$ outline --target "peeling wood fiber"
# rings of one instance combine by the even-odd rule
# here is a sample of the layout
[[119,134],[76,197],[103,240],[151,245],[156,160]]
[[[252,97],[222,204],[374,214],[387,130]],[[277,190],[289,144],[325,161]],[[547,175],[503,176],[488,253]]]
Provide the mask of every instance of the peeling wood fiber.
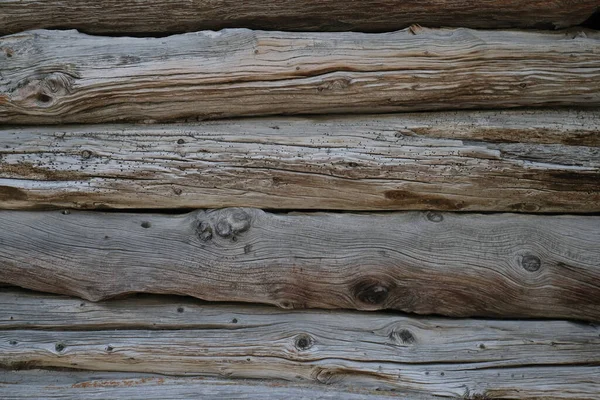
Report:
[[273,209],[420,210],[600,213],[600,114],[593,111],[554,110],[512,110],[407,114],[388,116],[250,119],[167,125],[108,125],[47,127],[5,127],[0,132],[0,209],[31,209],[64,207],[81,209],[120,208],[156,209],[243,206]]

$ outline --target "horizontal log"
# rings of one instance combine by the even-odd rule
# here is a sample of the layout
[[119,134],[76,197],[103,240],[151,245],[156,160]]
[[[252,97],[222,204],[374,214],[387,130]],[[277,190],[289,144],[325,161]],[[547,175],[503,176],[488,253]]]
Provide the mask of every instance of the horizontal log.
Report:
[[175,215],[85,212],[36,212],[0,211],[0,244],[0,281],[35,290],[74,295],[94,301],[135,292],[188,295],[211,301],[267,302],[285,308],[319,308],[394,309],[423,314],[440,314],[452,316],[551,317],[600,320],[600,216],[544,216],[509,214],[477,215],[427,212],[372,214],[273,214],[254,209],[234,208]]
[[[315,400],[324,399],[371,400],[390,400],[390,393],[370,391],[354,388],[350,391],[343,387],[335,387],[322,385],[293,383],[277,380],[260,381],[256,380],[236,380],[200,377],[170,377],[153,374],[102,372],[28,370],[24,371],[4,372],[0,370],[0,397],[4,400],[49,400],[114,399],[143,400],[169,400],[213,399],[239,400],[290,399]],[[406,397],[402,398],[421,400],[425,397]]]
[[426,0],[415,2],[396,0],[366,0],[344,3],[334,0],[282,0],[266,5],[264,1],[256,0],[235,1],[231,0],[210,1],[206,0],[157,0],[141,2],[130,0],[104,0],[101,7],[93,0],[3,0],[1,5],[0,22],[0,34],[16,33],[21,31],[42,28],[72,28],[94,34],[156,34],[239,27],[256,29],[309,31],[313,30],[378,32],[402,29],[414,24],[435,27],[446,26],[478,28],[536,28],[553,29],[579,25],[591,16],[598,8],[597,0],[580,0],[576,1],[560,0],[538,0],[524,2],[520,0]]
[[592,111],[525,111],[430,113],[318,119],[274,118],[208,122],[182,125],[118,125],[4,128],[0,133],[0,208],[29,209],[60,207],[84,209],[105,208],[202,208],[246,206],[275,209],[426,210],[558,212],[600,212],[600,114]]
[[[334,384],[339,389],[345,386],[405,391],[440,396],[472,398],[509,398],[519,391],[520,395],[565,398],[584,398],[600,388],[593,377],[600,372],[600,332],[597,326],[566,321],[460,320],[401,316],[387,313],[363,313],[343,311],[286,311],[264,306],[214,305],[183,298],[145,296],[97,303],[87,303],[77,299],[11,290],[0,294],[0,366],[6,368],[27,368],[52,367],[181,375],[210,375],[226,377],[284,379],[293,381]],[[104,386],[100,384],[83,383],[78,379],[71,387]],[[10,375],[0,381],[17,383]],[[140,383],[154,383],[153,378]],[[550,386],[550,377],[556,378]]]
[[[241,378],[283,379],[293,381],[334,384],[338,388],[343,386],[397,390],[448,397],[491,398],[542,396],[561,398],[583,398],[600,389],[600,382],[594,378],[600,371],[600,332],[597,326],[566,321],[456,320],[440,318],[419,318],[383,313],[368,314],[342,311],[285,311],[270,307],[208,304],[187,299],[145,297],[88,304],[77,299],[12,291],[0,295],[1,324],[0,339],[0,366],[4,368],[67,368],[181,375],[206,375]],[[78,383],[75,387],[91,385]]]
[[402,31],[382,34],[351,33],[297,33],[254,31],[243,29],[198,32],[159,38],[105,37],[90,36],[73,31],[30,31],[0,38],[0,71],[0,122],[17,124],[96,123],[112,121],[161,121],[187,118],[202,119],[260,115],[386,112],[455,109],[578,105],[590,107],[600,105],[600,32],[589,30],[548,33],[509,31],[477,31],[466,29],[428,29],[413,27]]

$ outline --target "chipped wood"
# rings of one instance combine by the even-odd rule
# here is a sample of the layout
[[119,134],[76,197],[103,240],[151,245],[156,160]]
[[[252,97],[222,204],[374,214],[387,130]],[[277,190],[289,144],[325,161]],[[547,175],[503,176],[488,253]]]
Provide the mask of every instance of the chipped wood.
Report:
[[161,121],[187,118],[200,119],[283,114],[323,114],[549,106],[574,106],[591,107],[600,105],[600,33],[588,30],[541,33],[528,31],[478,31],[466,29],[428,29],[422,27],[384,34],[343,33],[300,33],[253,31],[245,29],[197,32],[160,38],[106,37],[90,36],[73,31],[29,31],[0,38],[0,123],[27,124],[94,123],[113,121]]
[[87,212],[32,212],[0,211],[2,251],[0,255],[0,281],[31,289],[79,296],[93,301],[136,292],[188,295],[212,301],[235,301],[269,303],[285,308],[353,308],[365,310],[394,309],[422,314],[439,314],[459,317],[474,316],[565,318],[600,320],[600,216],[542,216],[511,214],[490,215],[412,212],[379,214],[274,214],[255,209],[233,208],[176,215]]

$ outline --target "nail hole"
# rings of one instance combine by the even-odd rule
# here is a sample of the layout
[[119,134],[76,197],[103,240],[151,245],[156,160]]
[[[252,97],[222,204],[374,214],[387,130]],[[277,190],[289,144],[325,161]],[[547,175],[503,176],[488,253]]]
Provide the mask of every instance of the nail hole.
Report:
[[91,158],[92,154],[92,152],[88,150],[84,150],[83,152],[82,150],[81,156],[83,159],[87,159]]
[[60,352],[64,351],[65,347],[66,347],[65,345],[61,343],[57,343],[55,346],[55,350],[58,352]]
[[110,345],[109,344],[106,348],[107,353],[108,352],[111,352],[115,349]]
[[141,224],[142,227],[145,228],[149,228],[151,227],[151,223],[147,221],[143,221]]
[[238,322],[237,318],[233,318],[231,322],[234,324],[238,323]]
[[70,210],[64,210],[60,212],[64,215],[67,215],[71,214]]
[[14,346],[17,345],[17,341],[15,340],[11,340],[10,339],[9,344]]
[[181,145],[184,144],[185,144],[185,143],[184,139],[179,139],[177,142],[177,144]]
[[184,312],[184,308],[182,307],[178,307],[177,310],[178,313],[182,313]]

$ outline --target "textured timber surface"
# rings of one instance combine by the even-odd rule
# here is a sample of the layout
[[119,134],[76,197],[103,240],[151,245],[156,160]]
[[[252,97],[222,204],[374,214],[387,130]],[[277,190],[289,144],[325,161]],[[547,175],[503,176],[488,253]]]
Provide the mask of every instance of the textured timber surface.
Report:
[[106,208],[213,208],[241,206],[275,209],[434,210],[544,212],[600,212],[600,114],[593,111],[537,110],[532,111],[420,113],[391,116],[329,117],[307,119],[293,118],[272,118],[165,125],[109,125],[50,127],[16,127],[0,129],[0,208],[33,209],[62,207],[83,209]]
[[433,313],[454,316],[483,316],[600,319],[600,216],[542,216],[511,214],[488,215],[417,212],[374,214],[274,214],[255,209],[232,209],[173,215],[61,211],[49,212],[1,211],[0,216],[2,251],[0,255],[0,281],[36,290],[75,295],[94,301],[134,292],[191,295],[205,300],[255,302],[274,304],[284,308],[321,308],[394,309],[423,314]]
[[[63,400],[121,399],[134,400],[168,400],[214,399],[237,400],[292,399],[309,400],[332,399],[365,400],[390,400],[395,398],[395,393],[354,388],[350,391],[344,387],[294,383],[278,380],[236,380],[200,377],[171,377],[153,374],[102,372],[62,371],[58,372],[45,370],[5,371],[0,370],[0,397],[4,400],[46,400],[50,399]],[[432,399],[431,396],[410,395],[406,397],[404,392],[402,398],[418,400]]]
[[0,5],[0,34],[15,33],[26,30],[41,28],[73,28],[90,33],[111,34],[160,34],[208,29],[245,28],[277,30],[380,31],[391,31],[405,28],[412,24],[434,27],[453,26],[476,28],[538,28],[551,29],[579,25],[591,16],[599,7],[597,0],[536,0],[532,1],[512,0],[437,0],[406,1],[402,0],[367,0],[344,2],[333,0],[279,0],[275,2],[266,2],[262,0],[147,0],[142,2],[131,0],[104,0],[100,3],[93,0],[1,0]]
[[254,31],[243,29],[198,32],[159,38],[106,37],[90,36],[73,31],[29,31],[0,38],[0,122],[21,124],[92,123],[115,121],[160,121],[186,118],[205,119],[258,115],[352,113],[547,106],[600,106],[600,33],[589,30],[552,32],[480,31],[465,29],[428,29],[412,27],[403,31],[381,34],[343,32],[329,33],[299,33]]
[[[83,302],[78,299],[8,289],[0,294],[0,366],[7,368],[67,368],[175,375],[207,375],[223,377],[280,379],[330,385],[310,390],[308,395],[317,395],[319,390],[330,395],[344,387],[396,390],[407,393],[474,399],[519,397],[593,398],[600,388],[600,381],[594,378],[600,371],[600,332],[597,325],[564,321],[457,320],[435,317],[411,317],[389,313],[368,313],[317,310],[303,311],[287,311],[265,306],[225,305],[208,304],[187,298],[145,296],[95,303]],[[193,384],[201,385],[201,381],[183,380],[156,381],[151,377],[120,383],[82,382],[81,373],[64,373],[52,377],[58,381],[75,380],[69,388],[52,385],[50,393],[84,393],[75,389],[159,384],[182,385],[172,389],[190,390]],[[2,384],[13,384],[27,377],[27,371],[0,375]],[[40,371],[32,381],[38,385],[47,380]],[[32,393],[30,389],[19,388],[16,393]],[[206,390],[216,390],[211,380]],[[240,381],[240,390],[247,390],[244,381]],[[290,386],[285,390],[298,391],[298,387]],[[104,381],[124,378],[104,377]]]

